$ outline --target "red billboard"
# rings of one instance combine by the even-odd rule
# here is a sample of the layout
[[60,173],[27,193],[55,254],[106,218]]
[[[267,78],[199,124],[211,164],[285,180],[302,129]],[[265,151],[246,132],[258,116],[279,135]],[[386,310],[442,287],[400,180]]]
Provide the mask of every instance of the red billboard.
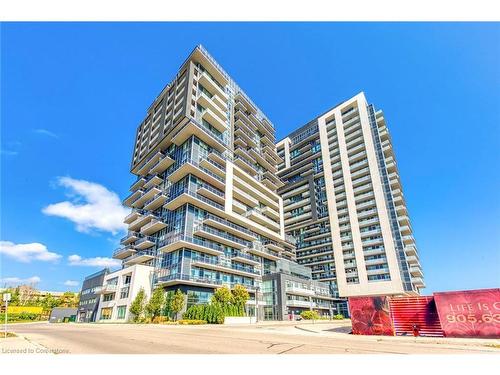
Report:
[[444,292],[434,293],[434,297],[442,328],[446,337],[471,337],[494,338],[500,338],[500,288],[495,289],[490,289],[450,292]]
[[394,333],[390,316],[389,301],[387,296],[377,296],[375,297],[349,297],[349,306],[351,318],[353,334],[360,335],[394,335]]

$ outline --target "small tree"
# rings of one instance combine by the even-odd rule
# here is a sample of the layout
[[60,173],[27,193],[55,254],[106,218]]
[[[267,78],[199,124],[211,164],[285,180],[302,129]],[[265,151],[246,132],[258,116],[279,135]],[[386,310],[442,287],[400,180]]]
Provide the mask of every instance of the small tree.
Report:
[[138,322],[142,319],[144,312],[145,305],[146,295],[144,288],[141,288],[133,302],[131,304],[129,310],[133,315],[133,320],[134,322]]
[[60,301],[60,306],[63,307],[78,307],[79,299],[79,294],[70,291],[67,291],[61,296]]
[[233,296],[231,292],[227,286],[223,286],[223,287],[216,289],[211,299],[212,303],[218,304],[224,307],[228,305],[233,302]]
[[51,309],[59,306],[61,301],[60,300],[55,298],[49,293],[42,299],[41,303],[43,308],[44,307],[46,309]]
[[233,302],[236,306],[240,315],[244,315],[244,307],[246,303],[249,299],[250,297],[249,293],[245,287],[241,285],[238,284],[233,288],[232,293],[232,298]]
[[175,318],[177,321],[178,313],[183,309],[185,301],[184,294],[178,289],[171,299],[170,304],[170,311],[174,314]]
[[145,307],[146,312],[150,315],[152,319],[153,319],[161,314],[164,307],[165,301],[165,294],[164,289],[160,287],[155,289],[149,301]]

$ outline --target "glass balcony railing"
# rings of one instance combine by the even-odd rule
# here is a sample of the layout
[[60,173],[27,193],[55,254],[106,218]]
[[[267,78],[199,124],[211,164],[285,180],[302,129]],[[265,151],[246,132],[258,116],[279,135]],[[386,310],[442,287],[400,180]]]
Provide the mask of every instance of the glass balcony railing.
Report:
[[216,251],[223,252],[225,250],[224,246],[219,245],[209,241],[196,238],[183,234],[179,234],[166,238],[162,240],[158,243],[158,248],[164,247],[177,242],[182,241],[190,243],[211,249]]
[[225,285],[231,288],[237,285],[241,285],[248,290],[255,290],[255,286],[252,284],[243,283],[225,282],[221,280],[208,278],[204,278],[183,274],[173,274],[169,275],[163,276],[158,276],[157,279],[158,282],[166,282],[179,280],[180,281],[188,281],[195,282],[212,285],[217,287]]
[[203,231],[214,235],[231,241],[239,244],[243,246],[249,246],[250,242],[248,241],[243,240],[235,236],[230,234],[213,228],[205,225],[199,225],[194,228],[194,231]]
[[233,223],[229,221],[216,216],[211,214],[206,214],[204,218],[206,220],[212,220],[226,226],[251,236],[255,236],[255,234],[251,231],[239,225]]
[[257,275],[260,273],[258,271],[253,269],[253,267],[247,266],[243,266],[226,262],[226,263],[217,258],[213,258],[204,256],[197,256],[192,258],[192,262],[197,262],[215,265],[223,267],[234,270],[237,270]]
[[224,206],[218,203],[217,203],[210,199],[206,198],[200,194],[196,193],[195,192],[188,189],[189,188],[185,188],[175,192],[171,195],[169,200],[170,202],[174,200],[176,198],[183,194],[186,194],[191,196],[220,210],[224,211]]

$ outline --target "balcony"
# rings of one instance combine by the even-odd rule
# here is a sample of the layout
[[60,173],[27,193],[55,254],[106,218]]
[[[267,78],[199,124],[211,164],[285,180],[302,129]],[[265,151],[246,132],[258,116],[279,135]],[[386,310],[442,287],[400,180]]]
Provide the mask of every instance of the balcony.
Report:
[[143,189],[148,189],[154,186],[156,186],[160,184],[163,180],[160,176],[156,175],[152,175],[146,179],[146,181],[143,187]]
[[261,209],[261,212],[265,215],[272,219],[279,221],[280,220],[280,216],[278,212],[270,207],[266,206]]
[[[238,155],[234,155],[234,163],[243,170],[251,175],[251,176],[255,176],[258,172],[255,166],[250,163],[247,159]],[[235,151],[241,150],[241,148],[237,147]]]
[[285,184],[274,174],[268,171],[266,171],[261,178],[261,181],[265,184],[269,184],[272,186],[266,186],[272,190],[276,190],[279,188],[283,187]]
[[221,153],[215,150],[211,150],[208,154],[208,158],[214,161],[219,164],[219,165],[224,166],[226,165],[226,161],[228,157],[227,152]]
[[239,252],[232,254],[231,259],[232,259],[239,262],[244,263],[250,264],[256,266],[260,266],[261,263],[258,257],[248,254],[240,252]]
[[221,243],[234,248],[238,249],[242,249],[248,246],[249,242],[238,238],[232,235],[212,228],[204,225],[201,225],[194,228],[194,234],[198,236],[206,238],[215,242]]
[[206,88],[212,94],[217,96],[223,100],[227,100],[227,95],[222,87],[205,72],[202,72],[199,78],[198,82]]
[[255,243],[253,243],[251,247],[247,248],[247,250],[246,251],[255,255],[268,259],[274,260],[278,260],[280,257],[278,253],[274,251],[270,250],[259,244]]
[[237,213],[241,215],[245,214],[246,210],[247,210],[247,206],[240,202],[235,198],[232,201],[232,208],[233,212]]
[[149,173],[150,173],[151,167],[152,167],[161,159],[165,156],[162,152],[156,152],[145,161],[137,171],[136,173],[140,175],[145,175]]
[[234,186],[233,189],[233,196],[240,201],[250,207],[258,207],[259,205],[259,201],[255,198],[243,191],[238,188],[238,187]]
[[155,258],[155,252],[152,250],[145,250],[141,251],[136,253],[137,254],[132,255],[126,259],[125,259],[123,264],[128,266],[137,264],[141,264],[151,260]]
[[422,277],[413,277],[412,276],[411,281],[416,286],[420,288],[426,287],[424,281]]
[[297,287],[293,286],[286,286],[285,291],[288,293],[297,295],[308,296],[314,296],[315,294],[315,292],[313,290],[302,288]]
[[226,142],[223,137],[217,134],[207,127],[192,120],[186,124],[180,127],[180,129],[174,134],[172,138],[172,142],[178,146],[182,145],[187,139],[194,135],[215,149],[221,152],[225,151],[227,147]]
[[253,135],[249,133],[241,127],[236,126],[235,129],[234,133],[235,137],[236,137],[242,140],[245,146],[252,147],[257,147],[258,145]]
[[152,211],[155,210],[161,206],[166,202],[167,198],[167,194],[162,191],[157,194],[149,200],[145,202],[144,207],[145,211],[146,210]]
[[149,201],[152,198],[156,195],[162,191],[157,187],[153,186],[142,194],[141,196],[132,203],[132,206],[138,208],[142,208],[145,202]]
[[139,238],[139,233],[132,231],[131,231],[127,233],[127,235],[122,238],[121,237],[120,243],[124,245],[127,245],[134,242],[135,241]]
[[147,180],[143,177],[139,177],[132,185],[131,184],[130,191],[133,192],[139,189],[143,186],[146,181]]
[[242,226],[233,223],[227,220],[218,217],[214,215],[208,214],[203,221],[203,223],[236,235],[244,239],[249,241],[253,241],[257,239],[256,235],[246,228]]
[[207,184],[202,184],[198,186],[197,191],[199,194],[222,205],[225,203],[225,194],[217,189],[216,189],[211,186]]
[[405,245],[409,245],[414,244],[415,241],[413,236],[411,235],[405,235],[401,237],[403,238],[402,239]]
[[389,268],[387,267],[383,268],[381,268],[375,269],[367,270],[367,275],[376,275],[385,274],[389,273]]
[[131,207],[132,203],[136,200],[143,194],[143,190],[139,189],[131,193],[128,197],[124,199],[123,204],[126,206]]
[[202,124],[203,120],[207,122],[216,129],[220,132],[222,133],[227,130],[227,126],[224,118],[221,118],[210,109],[209,108],[205,108],[205,109],[202,113],[198,113],[197,118],[197,120]]
[[124,220],[124,223],[129,224],[133,222],[135,220],[140,216],[145,213],[145,211],[136,209],[132,209],[131,213],[126,216]]
[[254,208],[248,211],[244,214],[244,216],[272,230],[276,230],[279,231],[280,229],[280,225],[274,221],[265,216],[258,210]]
[[167,226],[168,225],[161,220],[157,219],[154,219],[145,225],[141,228],[141,234],[146,235],[150,235],[159,231]]
[[278,243],[278,242],[270,240],[264,240],[263,242],[262,240],[262,245],[267,249],[272,251],[279,252],[283,251],[283,246]]
[[153,237],[147,236],[143,236],[136,241],[134,245],[137,250],[144,250],[149,248],[155,245],[155,240]]
[[213,201],[199,194],[186,189],[181,192],[174,198],[165,204],[164,207],[169,210],[174,210],[181,206],[185,204],[190,203],[209,212],[220,216],[224,216],[225,214],[224,206]]
[[218,280],[206,278],[200,278],[189,275],[184,274],[162,275],[160,272],[157,277],[157,283],[166,286],[181,284],[191,285],[205,287],[214,288],[218,288],[224,285],[233,288],[237,285],[241,285],[250,291],[254,291],[256,289],[253,285],[225,282]]
[[152,214],[146,214],[148,215],[143,215],[139,216],[136,220],[129,224],[129,231],[136,231],[138,230],[144,225],[154,218],[156,217]]
[[[262,189],[265,187],[254,178],[247,174],[245,176],[235,167],[235,173],[233,177],[234,186],[238,187],[241,190],[250,194],[264,204],[273,208],[276,210],[279,210],[279,205],[277,201],[278,199],[275,193],[274,193],[266,187],[265,193]],[[259,187],[255,186],[259,184]],[[273,198],[276,197],[276,200]]]
[[413,245],[407,245],[409,246],[405,246],[405,252],[407,256],[415,256],[417,255],[417,251],[415,246]]
[[180,234],[165,239],[165,240],[159,242],[158,246],[158,250],[167,253],[175,251],[180,249],[184,247],[187,248],[214,255],[222,255],[224,252],[224,247],[220,245],[214,244],[211,242],[188,236],[186,235]]
[[128,257],[136,253],[134,246],[125,246],[125,247],[115,250],[112,257],[115,259],[123,259]]
[[411,255],[409,256],[407,256],[406,259],[408,263],[409,265],[410,263],[410,266],[414,264],[416,265],[419,264],[419,260],[417,256]]
[[296,300],[287,300],[286,303],[287,306],[299,307],[310,308],[314,308],[316,307],[316,303],[310,301]]
[[190,159],[187,160],[168,176],[168,180],[173,183],[177,182],[187,175],[192,174],[199,178],[216,187],[222,190],[226,189],[225,188],[225,180],[219,176],[199,165],[196,161]]
[[223,272],[230,273],[253,278],[259,275],[259,272],[253,269],[253,267],[247,266],[243,267],[228,263],[223,263],[218,259],[214,259],[207,257],[196,257],[192,259],[191,265]]
[[152,167],[150,171],[150,173],[162,173],[172,165],[173,165],[175,161],[168,155],[165,155],[159,159]]
[[213,173],[223,179],[225,179],[226,175],[226,170],[225,166],[218,163],[208,158],[204,158],[200,160],[199,165],[207,170],[211,171]]
[[278,172],[274,164],[269,163],[261,154],[257,152],[255,148],[251,148],[248,153],[262,166],[266,169],[274,173]]
[[94,293],[97,294],[103,294],[112,293],[117,291],[117,285],[113,284],[104,284],[106,285],[96,287]]
[[423,273],[421,268],[418,266],[412,266],[408,269],[410,269],[410,273],[412,277],[423,277]]
[[[226,129],[225,122],[227,115],[227,107],[223,101],[219,99],[216,95],[209,97],[206,93],[202,92],[198,96],[197,100],[200,105],[210,111],[218,117],[218,121],[223,121],[223,126],[222,130],[217,129],[222,132]],[[213,121],[207,120],[211,123]]]

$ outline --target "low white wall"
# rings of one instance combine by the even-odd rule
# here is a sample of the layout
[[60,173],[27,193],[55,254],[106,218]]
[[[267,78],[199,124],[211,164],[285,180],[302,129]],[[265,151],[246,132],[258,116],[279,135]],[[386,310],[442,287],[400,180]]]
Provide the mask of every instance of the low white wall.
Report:
[[247,324],[256,323],[256,319],[253,315],[253,317],[225,317],[224,322],[224,324],[232,325],[233,324]]

